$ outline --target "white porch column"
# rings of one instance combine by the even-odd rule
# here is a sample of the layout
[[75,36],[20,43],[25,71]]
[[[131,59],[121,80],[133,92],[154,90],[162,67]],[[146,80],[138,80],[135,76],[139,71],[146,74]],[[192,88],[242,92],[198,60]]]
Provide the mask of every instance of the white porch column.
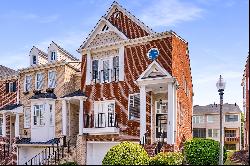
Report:
[[143,86],[140,86],[140,139],[142,142],[143,137],[146,132],[146,94],[145,85],[141,85]]
[[6,114],[5,113],[1,114],[3,115],[3,120],[2,131],[3,137],[6,137]]
[[124,81],[124,72],[125,74],[124,69],[124,46],[121,46],[119,49],[119,81]]
[[62,135],[66,136],[67,134],[67,105],[66,100],[62,100]]
[[173,83],[168,83],[168,118],[167,135],[167,143],[170,144],[174,144],[175,142],[174,137],[175,121],[176,123],[175,116],[175,102],[174,104],[175,98],[175,94],[174,87]]
[[16,113],[15,124],[15,137],[19,137],[19,115],[20,114]]
[[79,135],[82,135],[83,133],[83,126],[84,128],[83,123],[83,109],[84,109],[83,105],[83,101],[84,100],[80,99],[80,103],[79,118]]

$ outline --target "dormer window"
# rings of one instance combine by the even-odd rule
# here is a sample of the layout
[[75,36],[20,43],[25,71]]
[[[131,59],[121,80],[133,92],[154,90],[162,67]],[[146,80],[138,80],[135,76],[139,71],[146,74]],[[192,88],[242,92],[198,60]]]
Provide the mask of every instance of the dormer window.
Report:
[[37,64],[37,58],[34,54],[32,57],[32,62],[33,64]]
[[56,53],[57,52],[53,51],[51,53],[50,59],[51,61],[55,61],[56,59]]
[[103,32],[108,30],[110,28],[105,24],[103,28],[102,29]]

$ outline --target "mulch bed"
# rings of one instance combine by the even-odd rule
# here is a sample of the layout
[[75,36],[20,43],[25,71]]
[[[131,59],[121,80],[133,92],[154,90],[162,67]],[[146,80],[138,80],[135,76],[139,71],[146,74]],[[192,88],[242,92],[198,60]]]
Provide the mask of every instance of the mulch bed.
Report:
[[246,150],[240,150],[242,151],[238,151],[234,152],[230,159],[232,161],[235,163],[241,163],[247,165],[249,165],[249,152]]

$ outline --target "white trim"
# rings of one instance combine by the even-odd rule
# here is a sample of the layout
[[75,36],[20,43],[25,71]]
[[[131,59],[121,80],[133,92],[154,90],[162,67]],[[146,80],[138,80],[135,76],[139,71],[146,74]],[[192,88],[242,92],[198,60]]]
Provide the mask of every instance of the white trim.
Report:
[[[47,86],[48,88],[52,88],[52,89],[56,87],[57,81],[56,82],[57,78],[57,74],[56,69],[53,69],[48,71],[48,76],[47,74],[48,78],[48,82]],[[51,73],[54,72],[55,74],[54,78],[55,76],[55,82],[54,87],[49,87],[50,83],[50,77],[49,79],[50,73]]]
[[[156,116],[157,114],[166,115],[167,115],[167,123],[168,121],[168,117],[169,119],[168,114],[169,111],[167,109],[167,113],[157,113],[157,102],[159,102],[159,100],[155,100],[155,117],[154,115],[155,122],[155,126],[153,128],[155,131],[155,135],[154,139],[156,140],[160,138],[155,137],[157,136],[156,131],[157,133],[156,129],[156,125],[157,121]],[[168,105],[168,100],[162,100],[162,102],[166,102]],[[168,129],[168,123],[167,125],[167,131]]]
[[124,46],[120,46],[119,49],[119,56],[118,54],[119,60],[119,81],[124,81],[124,73],[125,75],[124,67],[125,69],[124,64],[124,53],[125,55],[124,48],[125,50]]
[[102,128],[83,128],[83,133],[86,133],[90,135],[97,135],[112,134],[119,134],[120,129],[115,127],[106,127]]
[[147,124],[146,119],[146,102],[147,104],[146,97],[146,87],[143,85],[139,87],[140,89],[140,139],[142,142],[145,132],[146,134],[146,122]]
[[[35,89],[38,90],[42,90],[43,89],[44,79],[44,73],[42,72],[37,72],[35,78]],[[40,89],[38,89],[37,84],[38,80],[37,82],[37,76],[38,74],[42,74],[42,79],[41,84],[42,84]]]
[[[30,74],[26,74],[24,77],[24,92],[29,92],[32,88],[32,75]],[[27,77],[31,77],[30,84],[30,89],[28,90],[26,90],[27,78]]]

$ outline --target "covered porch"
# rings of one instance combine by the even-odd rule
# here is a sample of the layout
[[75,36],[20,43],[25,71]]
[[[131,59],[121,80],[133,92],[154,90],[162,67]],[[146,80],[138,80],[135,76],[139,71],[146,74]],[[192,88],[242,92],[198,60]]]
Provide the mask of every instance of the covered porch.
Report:
[[150,107],[151,113],[150,118],[151,124],[150,130],[151,136],[151,144],[155,143],[160,141],[169,144],[176,144],[176,132],[177,128],[176,124],[177,118],[177,101],[176,90],[178,86],[177,80],[171,76],[168,72],[155,61],[148,66],[148,67],[140,76],[136,81],[136,82],[140,89],[140,141],[143,142],[145,138],[145,133],[147,133],[146,128],[146,96],[147,92],[151,92],[151,109]]

